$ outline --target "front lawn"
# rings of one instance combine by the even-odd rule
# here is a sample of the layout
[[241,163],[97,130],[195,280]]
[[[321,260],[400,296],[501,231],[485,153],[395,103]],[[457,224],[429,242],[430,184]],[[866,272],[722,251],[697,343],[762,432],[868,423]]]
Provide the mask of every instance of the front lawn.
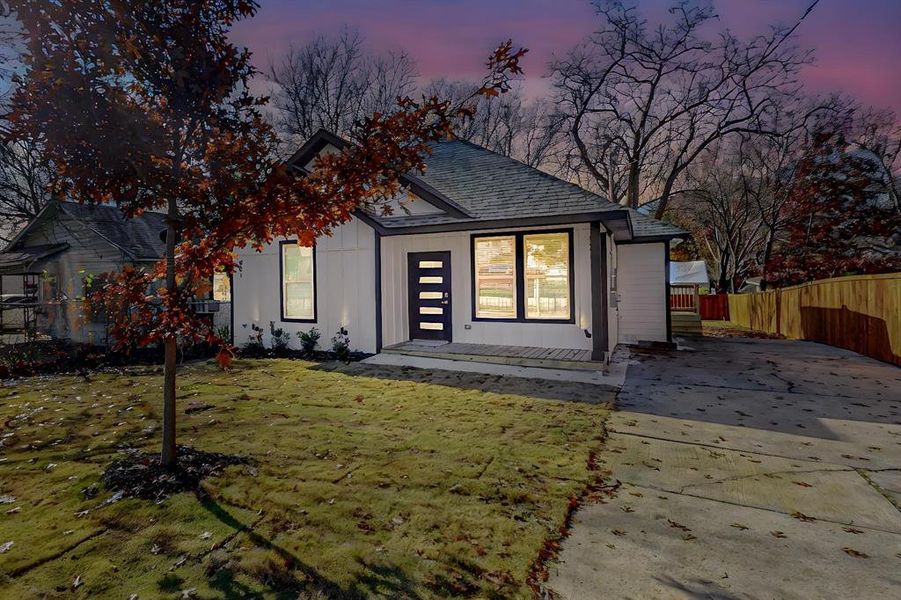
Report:
[[91,494],[104,468],[127,446],[155,451],[158,442],[162,376],[157,369],[75,376],[40,377],[9,382],[0,389],[0,595],[4,597],[150,598],[337,597],[529,596],[525,578],[543,543],[561,526],[570,496],[579,493],[595,474],[587,469],[588,453],[599,449],[606,407],[403,380],[368,376],[365,367],[346,374],[296,360],[238,361],[229,373],[205,363],[186,366],[180,371],[179,442],[205,450],[251,457],[253,465],[227,467],[222,476],[205,479],[201,494],[183,493],[159,503],[135,499],[117,500],[107,491]]

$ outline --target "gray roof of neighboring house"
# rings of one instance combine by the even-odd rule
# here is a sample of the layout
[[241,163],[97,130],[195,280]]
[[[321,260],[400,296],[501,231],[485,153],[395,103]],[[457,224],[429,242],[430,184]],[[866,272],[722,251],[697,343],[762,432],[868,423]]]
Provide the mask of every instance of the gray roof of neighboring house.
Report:
[[0,273],[27,267],[37,261],[46,258],[69,248],[69,243],[59,243],[57,244],[43,244],[25,247],[0,253]]
[[[504,227],[506,221],[521,221],[531,219],[530,224],[541,224],[542,219],[558,224],[572,217],[572,221],[584,221],[586,215],[623,229],[624,239],[647,238],[665,239],[687,235],[683,230],[621,206],[587,190],[511,158],[466,141],[454,139],[432,144],[432,155],[425,160],[426,168],[423,173],[409,174],[405,177],[413,192],[428,200],[437,196],[438,205],[452,208],[440,214],[400,215],[384,215],[365,213],[367,219],[387,231],[408,229],[412,232],[463,228],[487,223]],[[288,161],[295,164],[303,164],[326,143],[342,147],[346,142],[327,132],[321,130]]]
[[15,263],[33,262],[39,253],[44,256],[66,249],[68,244],[34,245],[25,246],[23,242],[27,239],[27,233],[39,224],[63,215],[82,224],[99,237],[128,255],[135,261],[156,260],[164,255],[165,245],[161,238],[161,234],[166,228],[165,215],[161,213],[147,212],[132,218],[125,217],[121,210],[115,206],[82,204],[65,201],[53,201],[16,236],[0,255],[0,261],[11,261]]
[[128,218],[116,206],[83,204],[71,202],[59,202],[59,208],[73,219],[82,223],[110,243],[119,248],[137,260],[154,260],[163,256],[166,246],[159,235],[166,229],[166,214],[154,212],[145,212],[139,216]]

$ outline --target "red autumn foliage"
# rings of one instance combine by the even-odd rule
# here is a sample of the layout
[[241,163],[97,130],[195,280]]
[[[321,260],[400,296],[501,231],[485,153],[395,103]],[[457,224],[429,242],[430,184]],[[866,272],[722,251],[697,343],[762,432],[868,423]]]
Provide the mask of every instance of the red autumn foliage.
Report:
[[163,343],[165,349],[162,465],[176,467],[175,417],[177,343],[204,341],[222,346],[217,361],[224,367],[231,361],[231,349],[191,307],[191,299],[204,296],[213,272],[234,273],[236,247],[260,248],[280,236],[295,236],[307,244],[347,220],[360,207],[376,209],[401,190],[400,176],[423,168],[431,143],[450,135],[452,119],[471,114],[469,99],[509,91],[509,78],[522,73],[518,62],[524,53],[506,41],[489,57],[487,78],[470,98],[455,106],[434,96],[417,101],[401,97],[392,114],[374,114],[358,125],[346,150],[319,158],[308,173],[300,173],[275,160],[276,135],[260,111],[267,99],[254,97],[248,89],[255,73],[248,50],[231,45],[227,35],[235,21],[254,16],[259,4],[250,0],[65,0],[10,0],[9,5],[23,26],[27,50],[25,74],[18,78],[9,113],[10,139],[36,139],[55,171],[55,193],[86,203],[116,203],[129,218],[144,211],[164,209],[167,213],[166,256],[153,269],[125,268],[88,297],[93,310],[106,312],[119,347]]
[[890,240],[901,230],[901,215],[895,207],[880,198],[873,184],[880,179],[875,172],[877,165],[863,152],[850,149],[840,132],[822,132],[814,136],[812,145],[795,167],[785,212],[786,224],[784,238],[766,266],[767,281],[782,286],[844,275],[901,271],[901,256]]
[[[251,96],[247,87],[255,72],[248,52],[231,45],[226,36],[233,21],[254,15],[257,3],[237,0],[174,0],[124,3],[75,0],[60,5],[26,0],[13,0],[12,5],[28,32],[28,70],[15,94],[11,119],[14,137],[29,135],[39,138],[56,171],[55,191],[84,203],[116,203],[129,217],[176,204],[174,223],[178,241],[174,254],[175,287],[165,285],[166,260],[150,270],[127,267],[89,298],[94,310],[104,310],[113,319],[112,334],[120,346],[150,345],[172,337],[191,342],[223,343],[205,321],[191,312],[190,299],[202,296],[215,269],[231,274],[236,267],[234,250],[239,247],[259,248],[280,236],[295,236],[307,244],[348,220],[359,207],[377,209],[387,199],[401,192],[400,175],[423,168],[431,143],[452,135],[451,119],[472,112],[468,101],[454,106],[438,98],[401,98],[392,114],[375,114],[360,123],[345,151],[320,158],[309,173],[301,174],[274,160],[275,134],[259,110],[267,100]],[[522,73],[518,62],[526,50],[515,50],[509,40],[491,54],[484,84],[471,95],[494,95],[508,91],[510,77]],[[225,347],[216,360],[227,366],[232,353]]]

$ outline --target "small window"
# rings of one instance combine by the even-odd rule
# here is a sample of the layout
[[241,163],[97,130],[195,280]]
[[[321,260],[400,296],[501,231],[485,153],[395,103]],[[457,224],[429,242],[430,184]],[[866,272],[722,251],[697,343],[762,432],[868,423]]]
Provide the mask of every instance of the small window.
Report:
[[514,236],[502,236],[500,237],[478,237],[474,241],[475,291],[475,317],[487,319],[509,319],[517,317],[516,286],[516,241]]
[[281,247],[282,289],[282,314],[283,320],[293,320],[314,321],[316,317],[315,312],[315,254],[313,248],[301,246],[293,242],[282,242]]
[[231,302],[231,293],[230,278],[226,273],[220,272],[215,272],[213,276],[213,282],[212,299],[222,302]]
[[523,236],[524,273],[525,281],[524,291],[526,319],[547,320],[565,320],[570,318],[570,289],[569,274],[570,270],[569,237],[567,232],[530,234]]

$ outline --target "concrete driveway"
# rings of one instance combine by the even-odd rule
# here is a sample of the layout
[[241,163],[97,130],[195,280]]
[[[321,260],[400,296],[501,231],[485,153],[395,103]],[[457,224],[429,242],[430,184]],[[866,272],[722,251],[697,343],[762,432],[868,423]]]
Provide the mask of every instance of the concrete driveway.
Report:
[[621,484],[611,499],[580,508],[547,586],[563,598],[900,598],[901,590],[901,369],[850,352],[813,343],[754,339],[687,339],[680,351],[635,351],[617,402],[619,411],[611,417],[605,465]]

